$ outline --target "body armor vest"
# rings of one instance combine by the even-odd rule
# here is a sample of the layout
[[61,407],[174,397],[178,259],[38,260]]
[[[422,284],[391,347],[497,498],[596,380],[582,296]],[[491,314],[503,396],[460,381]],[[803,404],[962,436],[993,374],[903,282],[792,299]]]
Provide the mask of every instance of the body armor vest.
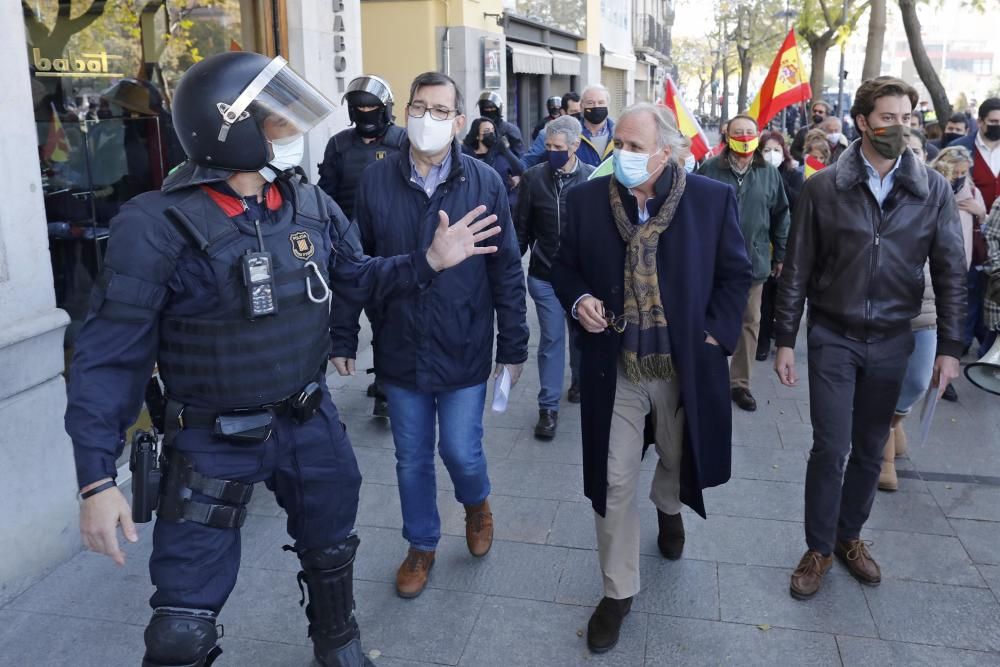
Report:
[[[327,209],[316,186],[290,183],[283,185],[284,203],[261,225],[265,250],[271,254],[277,307],[277,313],[251,320],[245,315],[243,278],[239,259],[247,250],[258,251],[258,243],[251,226],[227,216],[206,193],[197,189],[175,206],[189,224],[178,223],[190,244],[207,257],[214,277],[221,307],[193,317],[164,313],[160,319],[158,360],[159,370],[169,397],[181,403],[219,409],[253,408],[281,401],[315,380],[329,354],[329,300],[316,304],[308,297],[306,279],[310,278],[314,295],[325,293],[312,269],[306,266],[311,261],[327,283],[332,246]],[[180,217],[168,210],[168,216],[176,222]]]
[[336,151],[341,156],[336,182],[336,188],[333,197],[349,220],[354,219],[354,210],[357,190],[364,168],[374,162],[400,150],[406,135],[405,130],[395,125],[390,125],[383,136],[377,141],[366,144],[353,128],[345,130],[334,136]]

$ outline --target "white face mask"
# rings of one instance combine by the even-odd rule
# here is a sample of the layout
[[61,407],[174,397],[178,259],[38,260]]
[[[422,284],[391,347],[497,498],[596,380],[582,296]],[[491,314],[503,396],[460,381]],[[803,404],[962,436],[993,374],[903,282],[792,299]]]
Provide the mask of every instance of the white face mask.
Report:
[[434,154],[445,148],[452,140],[454,119],[438,120],[431,117],[430,113],[426,112],[424,116],[420,118],[407,117],[407,134],[411,144],[421,153]]
[[697,165],[694,156],[690,154],[686,157],[684,167],[686,172],[692,173]]
[[828,142],[832,144],[838,144],[843,136],[840,132],[827,133]]
[[784,162],[784,156],[780,150],[765,150],[763,154],[765,161],[777,168]]
[[304,154],[304,135],[300,135],[290,138],[270,141],[273,156],[269,162],[269,166],[263,168],[259,172],[268,182],[272,182],[278,177],[272,166],[279,171],[290,169],[300,164]]

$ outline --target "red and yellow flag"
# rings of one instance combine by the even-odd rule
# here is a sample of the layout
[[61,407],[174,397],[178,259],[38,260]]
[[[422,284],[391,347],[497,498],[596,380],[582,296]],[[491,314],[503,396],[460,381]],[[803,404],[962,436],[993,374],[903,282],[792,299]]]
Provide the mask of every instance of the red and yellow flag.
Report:
[[66,162],[69,158],[69,147],[67,138],[60,119],[53,104],[51,107],[51,120],[49,124],[46,141],[41,151],[41,155],[42,159],[54,162]]
[[757,119],[758,127],[762,128],[784,108],[802,102],[811,100],[812,93],[807,76],[802,65],[801,55],[798,49],[793,28],[789,31],[757,95],[751,105],[747,115]]
[[699,123],[686,107],[669,75],[665,83],[664,105],[671,109],[675,115],[680,132],[691,141],[691,153],[697,161],[703,160],[709,150],[709,142]]
[[827,165],[819,159],[811,155],[806,155],[804,161],[804,177],[807,179],[819,171],[827,167]]

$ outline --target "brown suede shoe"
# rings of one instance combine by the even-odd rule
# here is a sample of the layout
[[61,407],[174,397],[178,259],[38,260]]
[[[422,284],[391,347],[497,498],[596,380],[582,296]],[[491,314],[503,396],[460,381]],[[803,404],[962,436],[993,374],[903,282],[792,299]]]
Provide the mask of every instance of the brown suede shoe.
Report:
[[471,554],[476,557],[485,556],[491,548],[493,539],[493,518],[487,499],[477,505],[465,505],[466,513],[466,531],[467,545]]
[[880,569],[868,550],[867,543],[859,539],[836,541],[834,552],[838,558],[844,564],[855,579],[864,584],[871,586],[878,586],[881,580]]
[[790,593],[793,598],[802,600],[812,597],[820,589],[824,575],[829,571],[832,564],[832,555],[824,556],[817,551],[808,550],[791,576],[790,587]]
[[408,599],[420,596],[426,585],[430,570],[434,563],[435,551],[421,551],[411,547],[405,559],[398,570],[396,584],[397,592],[400,597]]

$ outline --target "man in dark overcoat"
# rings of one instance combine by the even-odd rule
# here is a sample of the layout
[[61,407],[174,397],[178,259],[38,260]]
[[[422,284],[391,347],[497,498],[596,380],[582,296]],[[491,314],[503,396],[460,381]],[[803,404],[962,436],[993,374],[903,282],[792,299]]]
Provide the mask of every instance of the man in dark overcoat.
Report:
[[666,558],[680,558],[685,536],[680,514],[682,502],[705,517],[702,489],[724,483],[731,477],[731,412],[727,358],[736,347],[751,280],[751,267],[739,227],[735,192],[730,186],[684,172],[683,163],[689,147],[669,109],[641,102],[624,111],[614,131],[614,174],[579,185],[568,196],[566,219],[551,279],[561,303],[587,333],[581,336],[581,374],[584,489],[594,509],[605,596],[589,622],[587,640],[592,652],[612,649],[639,586],[639,516],[636,498],[646,416],[651,413],[659,459],[650,495],[659,513],[658,547]]

